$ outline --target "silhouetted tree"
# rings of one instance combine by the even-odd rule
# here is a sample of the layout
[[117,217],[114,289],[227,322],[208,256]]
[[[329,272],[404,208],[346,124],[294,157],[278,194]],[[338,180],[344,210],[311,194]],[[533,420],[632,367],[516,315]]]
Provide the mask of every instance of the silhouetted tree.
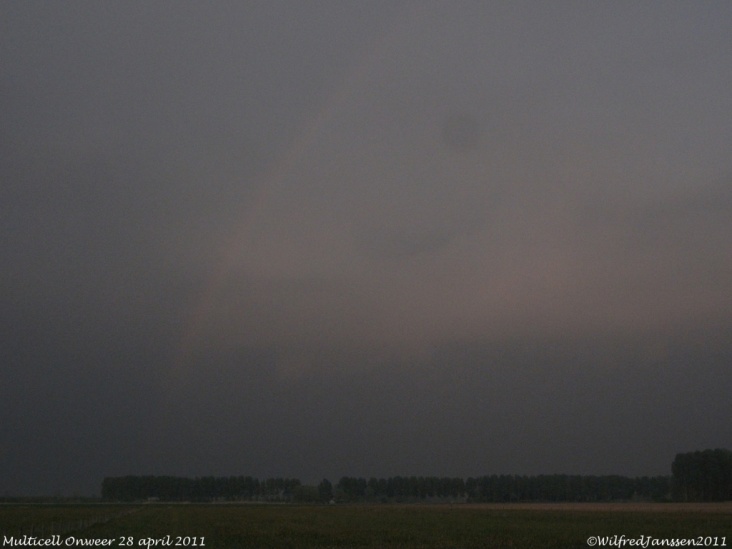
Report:
[[677,454],[672,464],[673,482],[673,489],[675,498],[685,501],[722,501],[732,499],[732,452],[725,449],[708,449],[706,450]]
[[327,479],[323,479],[318,486],[318,495],[320,501],[327,502],[333,499],[333,486],[331,482]]

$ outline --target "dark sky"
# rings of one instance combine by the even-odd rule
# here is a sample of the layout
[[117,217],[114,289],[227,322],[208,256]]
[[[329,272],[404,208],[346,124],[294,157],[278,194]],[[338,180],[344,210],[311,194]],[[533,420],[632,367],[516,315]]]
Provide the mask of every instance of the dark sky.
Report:
[[549,473],[667,475],[676,452],[732,446],[732,10],[729,2],[165,2],[4,2],[0,5],[0,472],[0,494],[97,494],[103,477],[130,474],[292,476],[310,482],[343,476],[530,474]]

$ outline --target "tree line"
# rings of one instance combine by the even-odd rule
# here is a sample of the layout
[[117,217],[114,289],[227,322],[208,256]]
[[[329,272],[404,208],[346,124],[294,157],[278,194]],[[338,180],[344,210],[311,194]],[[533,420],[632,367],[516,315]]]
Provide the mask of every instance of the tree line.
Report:
[[716,449],[677,454],[672,464],[672,476],[648,476],[631,478],[617,475],[594,476],[590,475],[492,475],[466,478],[423,476],[399,476],[383,478],[342,477],[335,486],[326,478],[317,485],[304,485],[296,478],[269,478],[262,480],[249,476],[212,477],[136,476],[108,477],[102,481],[102,499],[117,501],[219,501],[338,502],[417,502],[422,501],[481,502],[597,502],[638,500],[643,501],[713,501],[732,500],[732,453],[728,450]]
[[558,475],[531,476],[511,475],[492,475],[466,479],[429,477],[394,477],[385,479],[342,477],[335,488],[341,499],[357,502],[382,501],[431,501],[435,500],[477,502],[581,502],[631,500],[662,500],[668,498],[670,491],[670,477],[665,476],[632,478],[614,475],[606,476]]
[[507,475],[494,475],[475,478],[408,477],[370,478],[342,477],[335,486],[325,478],[316,486],[302,484],[299,479],[273,478],[262,480],[251,477],[209,477],[191,478],[167,476],[140,476],[106,477],[102,483],[102,498],[106,500],[123,501],[161,500],[165,501],[259,501],[298,502],[407,502],[430,501],[502,502],[525,501],[605,501],[639,499],[656,500],[667,498],[670,491],[670,477],[647,477],[548,475],[530,476]]
[[709,449],[707,450],[677,454],[672,464],[672,470],[674,482],[674,499],[685,501],[721,501],[732,500],[732,451],[724,449]]
[[157,500],[168,501],[211,501],[218,500],[241,501],[290,501],[294,492],[302,483],[297,479],[287,478],[270,478],[262,480],[248,476],[214,477],[210,476],[193,478],[170,476],[129,476],[103,478],[101,494],[104,500],[125,501]]

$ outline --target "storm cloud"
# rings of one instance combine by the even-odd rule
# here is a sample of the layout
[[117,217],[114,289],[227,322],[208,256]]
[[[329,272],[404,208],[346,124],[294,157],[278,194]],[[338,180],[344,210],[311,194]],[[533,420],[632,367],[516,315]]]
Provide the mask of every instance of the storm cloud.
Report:
[[495,473],[668,474],[675,452],[729,446],[732,378],[732,121],[732,9],[725,4],[612,3],[281,2],[260,3],[5,3],[0,20],[0,229],[2,236],[0,371],[0,494],[97,494],[104,475],[138,474],[293,476],[309,481],[350,475],[478,475]]

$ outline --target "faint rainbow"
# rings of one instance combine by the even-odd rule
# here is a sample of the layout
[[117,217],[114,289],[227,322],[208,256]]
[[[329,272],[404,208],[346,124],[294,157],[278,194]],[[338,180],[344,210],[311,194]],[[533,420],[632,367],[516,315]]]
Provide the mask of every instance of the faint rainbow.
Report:
[[419,2],[408,9],[403,9],[365,51],[353,68],[345,74],[319,110],[306,122],[296,138],[272,169],[263,177],[259,192],[245,220],[222,246],[219,260],[215,265],[185,322],[183,332],[173,362],[173,378],[179,379],[199,344],[205,326],[214,313],[218,297],[228,276],[231,272],[244,242],[251,236],[251,229],[256,226],[271,196],[275,195],[289,175],[316,142],[319,134],[344,108],[356,90],[366,85],[375,68],[392,51],[401,29],[414,22],[428,4]]

